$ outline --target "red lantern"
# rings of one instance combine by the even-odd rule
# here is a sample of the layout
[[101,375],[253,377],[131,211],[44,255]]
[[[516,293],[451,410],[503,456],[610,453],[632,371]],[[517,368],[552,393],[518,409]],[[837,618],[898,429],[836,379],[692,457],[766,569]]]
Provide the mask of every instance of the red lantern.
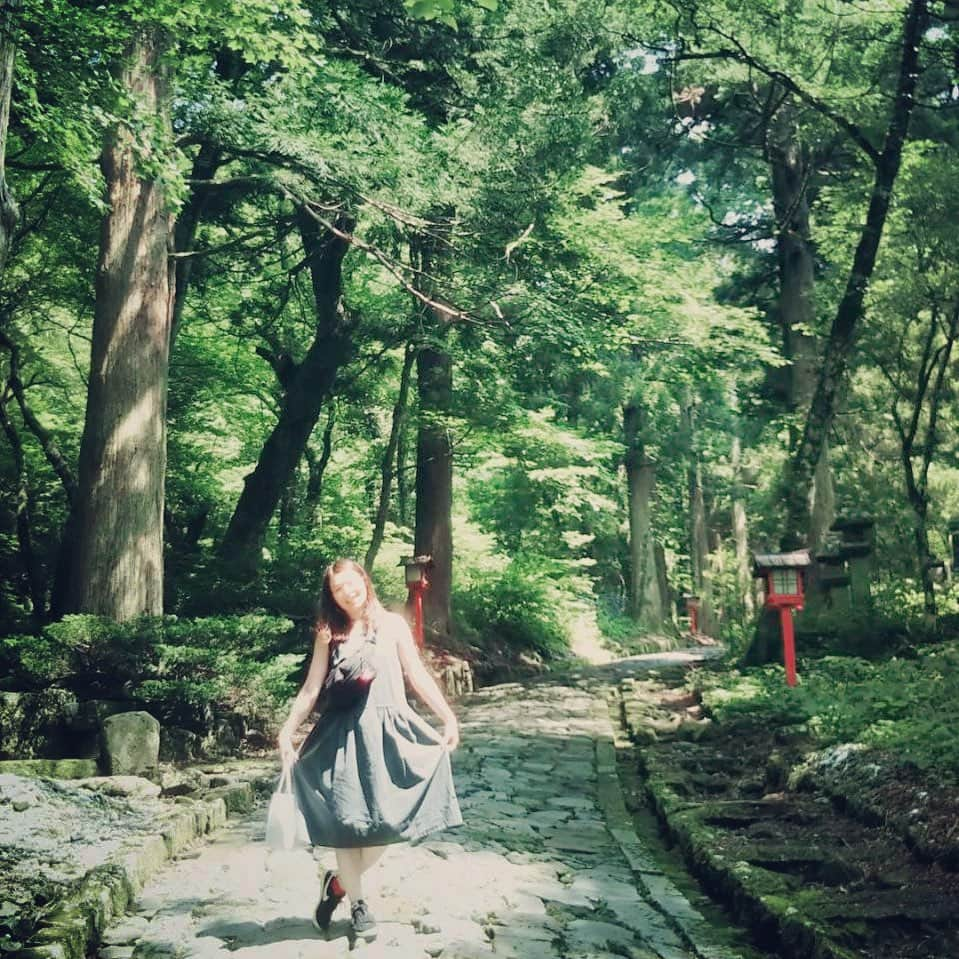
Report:
[[414,557],[403,557],[399,564],[405,567],[405,580],[408,590],[408,596],[407,607],[413,612],[413,635],[418,647],[422,648],[424,644],[423,596],[430,583],[427,578],[427,571],[432,561],[431,556],[423,555]]
[[764,579],[765,591],[765,608],[778,609],[779,613],[787,685],[796,686],[796,661],[793,622],[793,610],[802,609],[804,593],[804,570],[810,563],[809,550],[800,550],[795,552],[774,554],[755,554],[754,559],[754,576]]

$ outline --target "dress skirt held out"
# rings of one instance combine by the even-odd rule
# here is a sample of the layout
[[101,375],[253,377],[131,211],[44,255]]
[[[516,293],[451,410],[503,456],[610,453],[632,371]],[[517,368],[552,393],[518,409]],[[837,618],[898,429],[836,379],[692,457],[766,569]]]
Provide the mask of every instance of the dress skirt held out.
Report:
[[[293,769],[293,786],[313,844],[319,847],[350,848],[382,845],[417,839],[435,831],[463,824],[453,784],[450,754],[441,744],[440,735],[408,705],[395,639],[386,630],[376,634],[368,650],[378,671],[366,698],[347,710],[326,709],[305,740]],[[335,662],[337,647],[330,649]]]

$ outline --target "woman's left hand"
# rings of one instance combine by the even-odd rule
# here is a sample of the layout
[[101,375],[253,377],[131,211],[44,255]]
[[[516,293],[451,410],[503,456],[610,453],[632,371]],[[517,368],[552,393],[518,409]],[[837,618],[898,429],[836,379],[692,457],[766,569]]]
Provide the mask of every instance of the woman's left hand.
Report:
[[282,766],[285,768],[291,767],[297,760],[297,752],[292,743],[292,736],[287,730],[283,729],[280,733],[278,739],[278,745],[281,757]]
[[454,716],[445,722],[441,743],[443,747],[451,751],[455,749],[458,745],[460,740],[458,723]]

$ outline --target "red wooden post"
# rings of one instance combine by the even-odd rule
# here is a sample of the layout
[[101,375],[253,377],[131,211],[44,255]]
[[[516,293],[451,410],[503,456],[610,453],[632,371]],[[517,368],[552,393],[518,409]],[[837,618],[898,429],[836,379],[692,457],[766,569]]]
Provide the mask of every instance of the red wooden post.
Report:
[[424,646],[423,598],[423,586],[419,583],[412,585],[412,594],[414,609],[414,625],[413,632],[416,643],[420,649]]
[[695,636],[698,632],[698,613],[700,606],[700,598],[694,594],[687,594],[685,597],[687,614],[689,619],[689,629],[690,635]]
[[797,681],[793,615],[792,607],[782,606],[780,610],[780,620],[783,645],[785,673],[787,685],[791,687],[795,686]]
[[418,647],[423,648],[425,640],[423,602],[424,591],[428,588],[429,584],[426,573],[431,561],[431,556],[403,557],[400,562],[405,571],[405,581],[408,588],[407,608],[412,610],[413,618],[413,636]]

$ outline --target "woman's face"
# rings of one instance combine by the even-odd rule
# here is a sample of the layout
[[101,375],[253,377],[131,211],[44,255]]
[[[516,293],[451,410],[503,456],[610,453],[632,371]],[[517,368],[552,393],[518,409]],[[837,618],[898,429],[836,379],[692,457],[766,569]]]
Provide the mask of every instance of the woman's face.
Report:
[[353,570],[345,570],[331,575],[329,585],[334,600],[344,613],[352,619],[356,619],[362,614],[367,602],[367,589],[363,577],[357,572]]

